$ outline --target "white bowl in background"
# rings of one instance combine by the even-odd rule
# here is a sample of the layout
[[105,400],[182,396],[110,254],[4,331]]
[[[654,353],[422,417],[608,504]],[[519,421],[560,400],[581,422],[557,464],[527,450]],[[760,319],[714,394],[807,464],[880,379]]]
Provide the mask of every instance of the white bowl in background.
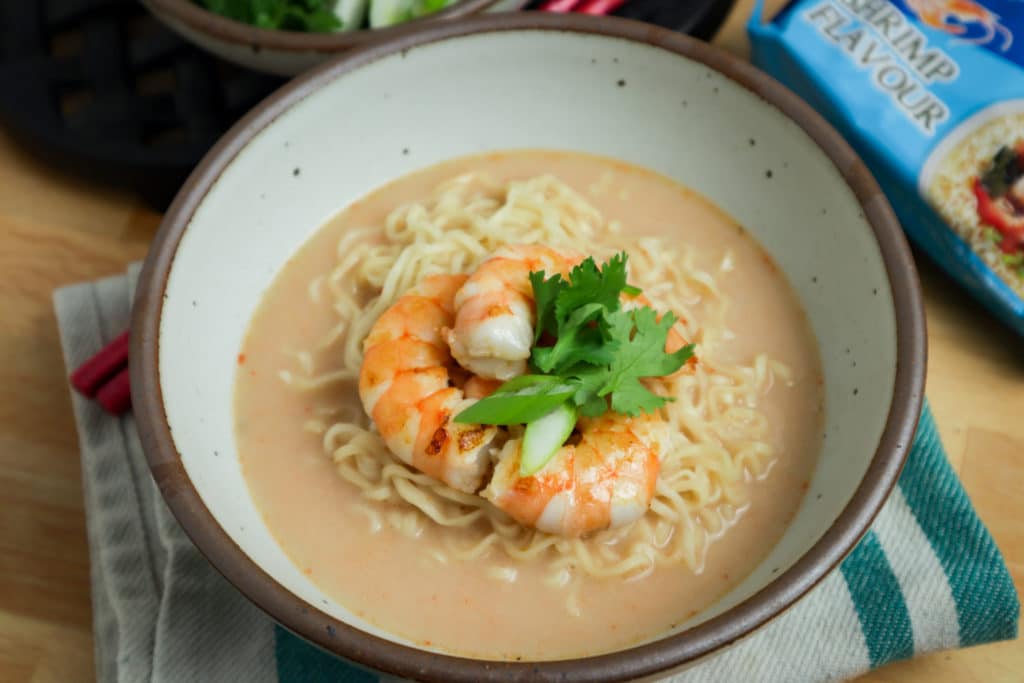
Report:
[[425,17],[388,28],[329,33],[311,33],[262,29],[215,14],[189,0],[140,0],[156,18],[188,41],[228,61],[261,72],[283,76],[294,76],[347,51],[416,31],[433,22],[448,20],[484,12],[512,11],[521,9],[530,0],[460,0],[445,9]]

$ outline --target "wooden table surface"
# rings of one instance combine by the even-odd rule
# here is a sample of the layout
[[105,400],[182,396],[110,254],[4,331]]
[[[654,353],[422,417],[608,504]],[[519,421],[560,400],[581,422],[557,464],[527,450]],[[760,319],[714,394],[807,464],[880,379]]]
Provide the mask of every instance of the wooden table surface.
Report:
[[[7,134],[0,132],[0,680],[65,683],[93,680],[88,557],[76,436],[50,293],[59,286],[121,272],[129,262],[142,258],[161,218],[132,195],[54,171],[18,147]],[[918,258],[927,303],[930,355],[926,390],[950,457],[980,514],[1004,554],[1019,591],[1024,588],[1024,438],[1024,344],[999,325],[924,259]],[[862,679],[876,683],[1016,681],[1024,680],[1024,640],[929,655],[886,667]],[[752,0],[741,0],[715,41],[738,55],[748,53],[743,27]]]

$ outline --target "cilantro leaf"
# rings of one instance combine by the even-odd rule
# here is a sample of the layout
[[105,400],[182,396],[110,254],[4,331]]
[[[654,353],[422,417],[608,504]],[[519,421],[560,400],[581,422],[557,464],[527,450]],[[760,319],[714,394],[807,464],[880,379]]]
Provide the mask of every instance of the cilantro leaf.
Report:
[[304,16],[299,18],[298,26],[303,30],[314,32],[330,32],[342,27],[341,21],[333,11],[321,8],[307,12]]
[[648,306],[628,311],[619,311],[608,315],[610,324],[620,342],[613,361],[610,365],[608,376],[598,393],[601,396],[610,396],[612,410],[632,416],[651,411],[663,405],[668,399],[654,394],[639,381],[643,378],[658,377],[671,374],[680,368],[692,355],[693,345],[686,346],[673,353],[666,353],[665,348],[669,331],[677,319],[670,311],[659,319],[657,312]]
[[[565,370],[582,362],[597,365],[610,364],[616,343],[615,338],[608,335],[603,319],[607,312],[618,310],[620,297],[626,286],[626,271],[627,255],[623,251],[599,268],[593,257],[589,257],[573,268],[567,281],[558,274],[546,280],[544,271],[530,274],[536,307],[535,344],[530,361],[536,370],[547,373],[564,374]],[[540,347],[536,344],[545,332],[557,338],[553,347]]]
[[615,412],[635,417],[641,414],[652,413],[666,404],[670,399],[654,393],[636,378],[630,378],[620,384],[611,395],[611,409]]
[[627,257],[624,251],[615,256],[599,269],[593,257],[589,257],[571,270],[569,286],[560,292],[556,302],[556,317],[559,322],[567,321],[574,311],[584,305],[597,304],[612,312],[619,308],[619,298],[623,289],[626,285],[626,267]]
[[568,286],[561,275],[557,273],[549,279],[545,279],[545,271],[530,272],[529,277],[533,290],[536,312],[536,319],[534,343],[538,341],[544,332],[554,335],[558,334],[558,322],[555,316],[555,303],[558,296],[564,288]]
[[601,304],[591,303],[575,310],[564,324],[560,326],[557,341],[553,347],[533,347],[531,359],[535,367],[543,372],[558,374],[563,374],[565,369],[576,365],[581,362],[597,365],[610,363],[613,358],[613,348],[616,342],[605,338],[600,326],[595,323],[605,310]]
[[648,306],[626,311],[622,311],[612,314],[615,319],[613,326],[619,334],[631,326],[623,320],[631,317],[635,332],[630,336],[622,340],[622,345],[612,366],[613,376],[633,375],[640,377],[651,377],[668,375],[679,369],[691,355],[692,349],[687,347],[671,354],[664,352],[669,332],[676,321],[675,315],[670,311],[659,318],[656,311]]
[[589,417],[598,417],[607,411],[609,406],[607,397],[598,394],[608,377],[608,368],[592,366],[585,368],[581,368],[574,372],[571,379],[578,388],[572,398],[573,402],[578,406],[580,414]]

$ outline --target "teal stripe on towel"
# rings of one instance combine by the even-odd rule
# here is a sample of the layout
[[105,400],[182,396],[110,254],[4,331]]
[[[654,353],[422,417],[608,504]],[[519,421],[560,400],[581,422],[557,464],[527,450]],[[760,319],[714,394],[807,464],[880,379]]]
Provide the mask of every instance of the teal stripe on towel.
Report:
[[858,615],[867,647],[872,668],[893,661],[911,657],[914,652],[913,636],[910,618],[899,584],[887,560],[878,538],[873,531],[869,531],[854,550],[841,564],[841,570],[848,587]]
[[930,410],[926,405],[919,425],[914,447],[899,482],[900,487],[920,526],[929,540],[948,578],[958,611],[961,645],[966,646],[1016,637],[1020,606],[1013,584],[999,551],[987,530],[976,515],[962,486],[946,459]]
[[327,653],[279,626],[275,625],[275,650],[278,679],[279,683],[341,682],[346,683],[378,683],[377,676]]

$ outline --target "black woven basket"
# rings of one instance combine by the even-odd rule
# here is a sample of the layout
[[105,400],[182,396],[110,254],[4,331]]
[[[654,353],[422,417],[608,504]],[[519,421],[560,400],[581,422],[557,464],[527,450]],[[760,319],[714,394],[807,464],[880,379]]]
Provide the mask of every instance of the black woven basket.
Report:
[[[107,183],[135,190],[155,209],[164,210],[189,172],[222,133],[284,80],[232,66],[186,43],[157,22],[141,5],[133,0],[0,0],[0,122],[24,145],[54,165]],[[719,27],[734,0],[632,0],[617,13],[708,39]]]

